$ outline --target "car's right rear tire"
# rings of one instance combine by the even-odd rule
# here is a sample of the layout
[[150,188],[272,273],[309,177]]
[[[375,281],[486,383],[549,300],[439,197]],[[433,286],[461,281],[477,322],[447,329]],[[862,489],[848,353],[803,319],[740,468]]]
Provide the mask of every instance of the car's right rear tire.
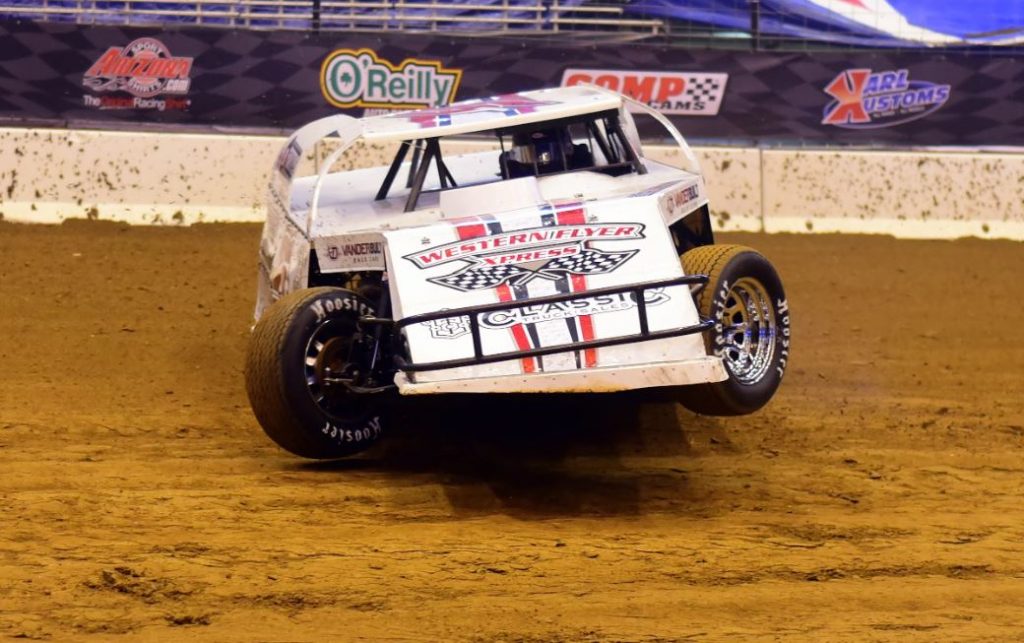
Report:
[[725,381],[681,388],[681,403],[694,412],[707,415],[729,416],[748,414],[764,406],[774,395],[784,375],[790,353],[790,314],[787,300],[780,278],[771,263],[759,253],[745,246],[720,244],[697,247],[688,251],[681,257],[685,274],[707,274],[710,281],[695,300],[701,317],[711,319],[716,325],[703,336],[708,352],[722,358],[728,377]]

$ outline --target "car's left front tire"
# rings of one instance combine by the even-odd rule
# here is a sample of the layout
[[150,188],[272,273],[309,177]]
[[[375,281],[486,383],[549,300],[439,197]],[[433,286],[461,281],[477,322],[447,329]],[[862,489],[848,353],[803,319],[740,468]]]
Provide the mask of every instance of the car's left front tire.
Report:
[[301,290],[288,294],[268,307],[256,325],[250,338],[245,370],[246,388],[253,412],[265,433],[285,450],[303,457],[321,459],[339,458],[361,452],[380,440],[384,429],[383,406],[385,393],[355,393],[337,381],[362,365],[354,362],[359,352],[357,326],[358,317],[374,313],[371,303],[356,293],[342,288],[322,287]]

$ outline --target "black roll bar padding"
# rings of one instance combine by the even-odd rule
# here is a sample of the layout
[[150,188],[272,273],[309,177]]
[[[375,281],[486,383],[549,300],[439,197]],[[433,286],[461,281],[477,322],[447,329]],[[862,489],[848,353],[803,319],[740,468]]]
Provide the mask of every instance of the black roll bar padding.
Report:
[[454,178],[444,162],[442,157],[439,143],[438,143],[436,152],[435,163],[437,166],[440,184],[442,189],[449,187],[457,188],[458,186],[454,179]]
[[423,139],[418,139],[413,144],[413,154],[406,182],[406,187],[410,188],[412,185],[414,177],[419,165],[424,144]]
[[[378,325],[374,330],[373,350],[368,371],[371,375],[375,371],[381,350],[381,339],[382,335],[387,329],[382,325]],[[381,288],[381,293],[378,299],[377,310],[386,315],[390,315],[390,297],[389,290],[386,285]]]
[[[565,149],[566,137],[569,133],[566,128],[557,130],[559,139],[558,144],[561,154],[563,171],[569,171],[569,159],[565,153]],[[568,142],[570,149],[574,149],[571,137],[570,135]]]
[[447,175],[444,170],[443,163],[440,162],[440,158],[438,158],[435,163],[437,171],[439,184],[442,191],[448,187]]
[[499,128],[496,132],[499,142],[500,149],[499,158],[499,169],[502,179],[507,179],[510,177],[507,160],[502,131]]
[[602,133],[597,127],[596,122],[592,120],[588,120],[586,123],[588,133],[592,134],[605,159],[606,164],[610,164],[615,162],[607,141]]
[[385,199],[390,189],[404,159],[411,145],[411,141],[407,140],[402,142],[398,151],[375,198],[378,201]]
[[[650,289],[684,285],[691,285],[691,294],[695,294],[708,283],[708,275],[687,275],[672,279],[617,286],[572,293],[563,293],[511,302],[501,302],[414,315],[394,322],[395,360],[397,369],[408,372],[448,369],[574,351],[662,339],[704,332],[714,325],[713,320],[703,319],[696,325],[653,332],[649,328],[645,292]],[[631,293],[635,299],[640,327],[640,333],[612,338],[583,341],[519,351],[513,351],[488,355],[483,355],[479,316],[489,312],[515,310],[532,306],[584,299],[605,295]],[[403,343],[401,329],[407,326],[438,320],[468,317],[474,352],[474,357],[423,363],[413,363],[402,354],[406,352],[407,344]]]
[[626,137],[623,131],[617,114],[609,117],[608,121],[612,129],[622,146],[629,161],[633,166],[637,174],[646,174],[647,170],[640,160],[636,152]]
[[436,138],[426,140],[424,151],[411,186],[411,190],[406,202],[404,209],[406,213],[414,210],[429,168],[431,160],[435,153],[439,156],[439,146]]

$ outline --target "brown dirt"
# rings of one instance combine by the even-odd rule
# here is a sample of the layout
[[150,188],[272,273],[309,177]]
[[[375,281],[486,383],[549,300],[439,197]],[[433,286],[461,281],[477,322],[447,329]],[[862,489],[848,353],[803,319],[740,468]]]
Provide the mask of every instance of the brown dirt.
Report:
[[666,403],[638,403],[629,396],[563,398],[558,400],[438,399],[421,402],[380,451],[354,461],[312,465],[279,451],[261,434],[247,408],[240,370],[254,293],[257,226],[131,229],[90,221],[56,227],[0,226],[0,618],[0,635],[61,640],[155,639],[262,640],[728,640],[758,638],[821,640],[1024,640],[1024,284],[1024,245],[996,241],[912,242],[877,237],[728,235],[728,239],[760,248],[777,263],[789,289],[796,345],[786,382],[770,407],[750,417],[723,420],[697,417]]

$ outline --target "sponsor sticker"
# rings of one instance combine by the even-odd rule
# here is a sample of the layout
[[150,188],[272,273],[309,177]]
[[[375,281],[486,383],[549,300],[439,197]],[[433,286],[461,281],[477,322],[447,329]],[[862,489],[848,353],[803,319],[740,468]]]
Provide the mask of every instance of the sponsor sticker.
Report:
[[321,67],[320,83],[323,96],[332,105],[339,108],[351,108],[416,109],[446,105],[454,99],[461,79],[462,69],[446,69],[441,61],[410,58],[395,64],[370,49],[337,49],[326,57]]
[[350,270],[369,269],[383,270],[385,266],[384,239],[380,234],[353,234],[336,237],[321,238],[315,239],[315,247],[320,268],[324,272],[333,272]]
[[821,124],[850,129],[871,129],[889,127],[909,122],[926,116],[940,109],[951,97],[951,85],[921,80],[912,80],[907,69],[874,72],[870,69],[848,69],[839,74],[823,90],[834,99],[825,106]]
[[537,277],[556,281],[570,275],[606,274],[615,270],[635,255],[637,250],[607,251],[591,247],[592,242],[643,239],[644,224],[635,223],[600,223],[543,227],[504,233],[453,242],[415,252],[403,257],[423,269],[459,261],[464,265],[455,272],[442,276],[428,278],[430,282],[464,292],[492,288],[504,284],[521,287]]
[[662,197],[663,209],[669,220],[674,220],[688,213],[693,210],[694,204],[700,197],[699,187],[695,184],[684,188],[669,192]]
[[92,64],[83,76],[83,87],[102,95],[84,94],[83,99],[85,106],[103,109],[135,109],[169,111],[187,109],[191,101],[184,97],[190,90],[193,57],[173,56],[165,45],[158,39],[145,37],[134,40],[125,47],[111,47]]
[[716,116],[721,106],[728,78],[728,73],[708,72],[659,72],[647,71],[582,69],[570,68],[563,72],[561,85],[565,87],[581,84],[593,84],[625,94],[662,112],[669,115]]
[[469,316],[454,317],[431,320],[424,323],[428,328],[432,337],[436,339],[454,339],[471,333]]
[[[482,314],[480,320],[481,326],[494,329],[507,328],[517,324],[532,324],[546,321],[593,315],[632,309],[637,305],[634,293],[617,293],[614,294],[555,303],[537,305],[503,311],[496,311]],[[644,298],[647,305],[655,305],[663,303],[669,299],[663,288],[646,291]]]
[[275,163],[276,168],[289,180],[293,178],[294,172],[301,158],[301,148],[297,140],[293,139],[280,151]]
[[470,100],[447,106],[417,111],[409,114],[395,115],[391,118],[406,118],[421,128],[447,126],[457,122],[468,122],[482,118],[488,118],[497,115],[508,117],[534,113],[548,106],[557,105],[552,101],[543,101],[515,94],[505,94],[482,99]]
[[[481,327],[487,329],[508,329],[518,325],[539,323],[548,321],[567,320],[575,318],[628,310],[636,307],[636,296],[632,293],[617,293],[595,297],[588,297],[572,300],[489,312],[480,314],[479,321]],[[453,339],[470,333],[470,324],[468,316],[461,316],[425,322],[434,338],[441,339]],[[659,305],[671,299],[662,288],[645,291],[644,299],[647,306]]]

